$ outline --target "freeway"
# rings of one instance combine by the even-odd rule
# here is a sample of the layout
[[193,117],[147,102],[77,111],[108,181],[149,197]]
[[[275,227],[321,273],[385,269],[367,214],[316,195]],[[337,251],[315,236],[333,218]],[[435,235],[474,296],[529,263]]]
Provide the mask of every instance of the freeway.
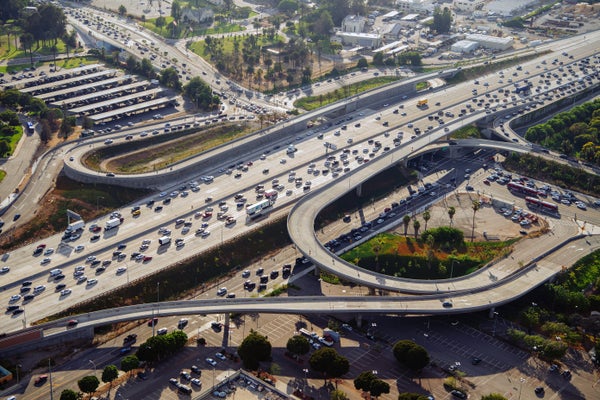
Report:
[[[332,186],[340,194],[359,184],[362,179],[388,167],[447,134],[446,129],[427,127],[429,116],[416,108],[416,101],[412,99],[401,103],[402,108],[393,108],[387,103],[383,108],[371,103],[371,108],[357,111],[331,122],[340,123],[324,130],[306,132],[306,135],[296,137],[295,144],[298,151],[287,156],[284,149],[275,150],[271,141],[267,147],[257,147],[253,154],[244,154],[226,161],[239,167],[238,161],[253,162],[253,166],[236,177],[226,171],[218,172],[213,184],[201,185],[201,194],[190,194],[187,200],[173,200],[174,204],[159,212],[146,210],[140,219],[127,219],[120,228],[86,244],[84,253],[74,253],[75,243],[61,244],[59,237],[47,238],[49,246],[55,243],[61,246],[42,271],[31,256],[32,250],[39,242],[14,252],[10,260],[14,270],[2,279],[4,284],[8,275],[17,284],[29,277],[39,279],[51,269],[59,267],[65,269],[82,263],[88,255],[101,259],[110,259],[117,244],[126,243],[130,249],[138,247],[140,239],[155,233],[158,227],[172,224],[178,218],[184,218],[200,225],[194,214],[222,201],[231,201],[234,194],[241,192],[250,200],[254,194],[253,186],[277,179],[281,182],[288,182],[292,171],[308,170],[304,177],[313,181],[313,188],[324,187],[329,194],[322,201],[332,201]],[[160,249],[155,244],[146,252],[157,258],[147,265],[130,261],[125,264],[128,272],[115,279],[105,279],[100,275],[96,285],[73,285],[73,297],[60,298],[50,290],[26,307],[29,321],[49,315],[54,310],[40,306],[40,301],[51,302],[61,308],[127,283],[131,274],[134,279],[191,256],[202,250],[218,245],[229,238],[254,229],[256,223],[242,223],[245,218],[243,209],[228,211],[239,220],[235,226],[226,228],[222,222],[210,222],[212,234],[207,238],[196,237],[193,233],[181,234],[186,244],[182,249]],[[427,93],[431,104],[444,101],[444,107],[431,105],[430,109],[459,114],[462,105],[471,98],[469,82],[454,87]],[[357,156],[348,162],[348,172],[309,173],[308,169],[323,171],[328,157],[333,156],[325,149],[317,151],[325,142],[335,145],[341,155],[342,149]],[[285,208],[314,189],[308,191],[292,186],[291,194],[278,198],[276,211]],[[488,115],[482,107],[448,124],[448,131]],[[407,133],[400,135],[398,129],[412,125],[430,133],[409,138]],[[19,329],[20,320],[4,316],[6,330]],[[381,139],[384,154],[371,148],[369,142],[375,138]],[[387,288],[387,277],[382,284],[379,277],[368,283]],[[463,288],[467,291],[475,281],[462,280]],[[97,137],[94,142],[84,141],[88,147],[101,145]],[[319,263],[327,264],[333,256],[327,254]],[[534,72],[535,61],[523,65]],[[89,240],[93,236],[87,231],[80,240]],[[305,254],[311,258],[311,248],[302,247]],[[345,130],[338,127],[343,123],[349,125]],[[319,164],[318,168],[310,168],[312,163]],[[474,287],[485,287],[480,281]],[[215,170],[222,165],[212,163]],[[270,152],[263,158],[261,151]],[[347,122],[349,117],[355,117],[351,123]],[[431,288],[425,288],[424,292],[432,292]],[[206,202],[207,197],[213,197],[212,201]],[[5,289],[15,287],[10,283]],[[337,104],[329,108],[334,111]],[[348,174],[354,168],[355,174]],[[560,239],[568,236],[557,235]],[[173,184],[165,181],[165,186]],[[326,190],[318,189],[319,194]]]
[[[70,317],[37,326],[35,329],[43,329],[45,337],[67,333],[73,329],[81,329],[105,325],[118,322],[148,319],[153,317],[180,316],[201,314],[256,313],[281,313],[306,315],[315,314],[326,314],[364,316],[368,314],[437,315],[467,313],[488,309],[511,302],[551,278],[560,271],[559,265],[568,264],[583,248],[586,252],[600,249],[600,235],[589,238],[582,238],[571,241],[569,246],[562,248],[540,260],[535,264],[508,278],[499,280],[492,285],[494,291],[489,288],[464,290],[455,292],[417,296],[395,296],[339,297],[331,296],[269,297],[200,300],[186,300],[152,303],[102,310]],[[78,321],[77,328],[67,326],[68,321],[74,318]],[[443,306],[446,301],[451,306]]]

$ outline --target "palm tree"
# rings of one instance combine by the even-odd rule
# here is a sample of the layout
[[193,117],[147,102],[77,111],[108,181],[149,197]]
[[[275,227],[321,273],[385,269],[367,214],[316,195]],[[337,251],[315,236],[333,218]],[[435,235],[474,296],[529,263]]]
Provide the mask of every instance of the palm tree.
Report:
[[21,35],[20,40],[22,46],[25,51],[29,50],[31,65],[32,67],[33,65],[32,47],[35,41],[33,35],[29,33],[25,33]]
[[429,210],[427,210],[423,212],[422,218],[424,219],[425,223],[424,229],[425,231],[427,230],[427,226],[428,222],[431,218],[431,215]]
[[404,233],[405,237],[407,236],[407,232],[408,228],[411,218],[408,214],[403,217],[404,229]]
[[420,222],[415,218],[413,222],[413,226],[415,235],[415,240],[418,236],[418,232],[420,227]]
[[477,200],[473,200],[472,204],[473,216],[472,223],[472,227],[471,242],[473,242],[474,238],[474,232],[475,218],[476,212],[480,209],[481,205],[481,203]]
[[453,224],[453,218],[456,212],[456,211],[455,207],[451,206],[448,209],[448,215],[450,219],[450,226],[454,225]]

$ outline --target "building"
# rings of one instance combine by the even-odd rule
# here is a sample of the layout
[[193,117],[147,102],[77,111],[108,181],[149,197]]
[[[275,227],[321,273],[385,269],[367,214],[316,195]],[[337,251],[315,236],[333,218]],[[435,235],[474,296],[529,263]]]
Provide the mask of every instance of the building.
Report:
[[415,27],[419,22],[419,14],[408,14],[400,19],[400,24],[401,24],[406,27]]
[[501,51],[506,50],[512,47],[514,40],[512,37],[499,37],[487,35],[479,34],[468,34],[465,38],[466,40],[476,42],[482,47],[492,50],[496,50]]
[[372,49],[379,47],[381,44],[381,35],[373,33],[358,33],[346,32],[338,31],[332,40],[342,43],[343,45],[358,46],[367,48]]
[[188,21],[194,23],[199,23],[207,21],[211,21],[214,17],[214,13],[212,9],[207,7],[205,8],[194,9],[187,7],[182,10],[182,17],[184,21]]
[[398,0],[396,4],[398,10],[404,13],[428,13],[433,12],[436,5],[438,5],[436,1],[430,0]]
[[365,17],[357,15],[347,15],[343,20],[341,26],[341,31],[351,33],[361,33],[365,31],[365,27],[367,20]]
[[533,5],[539,1],[537,0],[493,0],[485,7],[488,12],[505,17],[511,17],[515,16],[519,14],[527,8]]
[[387,42],[395,41],[399,39],[402,35],[402,27],[400,24],[396,23],[397,24],[393,24],[385,25],[383,28],[381,32],[383,36],[383,39]]
[[469,40],[462,40],[455,43],[451,46],[451,51],[457,53],[471,53],[477,49],[479,47],[479,43]]
[[485,4],[483,0],[453,0],[453,7],[455,11],[460,11],[466,13],[472,13],[477,10],[481,10]]

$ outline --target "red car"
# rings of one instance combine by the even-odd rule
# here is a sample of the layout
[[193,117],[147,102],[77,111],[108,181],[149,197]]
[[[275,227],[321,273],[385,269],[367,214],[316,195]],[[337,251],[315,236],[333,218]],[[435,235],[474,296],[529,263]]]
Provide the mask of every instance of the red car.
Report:
[[42,249],[46,248],[46,244],[40,244],[36,247],[39,249],[41,248]]
[[143,261],[144,262],[148,262],[152,260],[152,256],[144,256]]
[[487,185],[490,185],[490,182],[488,180],[484,180],[483,183]]
[[67,322],[67,326],[70,327],[76,326],[78,324],[78,320],[74,319],[72,319]]
[[34,384],[37,386],[44,384],[48,379],[48,376],[46,375],[40,375],[35,379]]
[[148,321],[147,325],[150,327],[155,326],[158,322],[158,318],[156,317]]
[[103,229],[99,226],[97,226],[91,229],[93,230],[90,230],[94,233],[100,232]]

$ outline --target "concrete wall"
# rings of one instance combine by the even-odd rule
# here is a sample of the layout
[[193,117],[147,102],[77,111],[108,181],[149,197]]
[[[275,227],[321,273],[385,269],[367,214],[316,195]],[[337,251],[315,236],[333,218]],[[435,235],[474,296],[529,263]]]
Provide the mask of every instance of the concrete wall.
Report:
[[62,348],[69,348],[76,344],[81,345],[86,345],[91,344],[94,336],[94,327],[89,328],[69,330],[61,334],[56,334],[49,337],[45,337],[23,343],[18,343],[13,346],[2,349],[2,355],[7,358],[16,356],[22,353],[47,348],[54,346],[59,346]]

